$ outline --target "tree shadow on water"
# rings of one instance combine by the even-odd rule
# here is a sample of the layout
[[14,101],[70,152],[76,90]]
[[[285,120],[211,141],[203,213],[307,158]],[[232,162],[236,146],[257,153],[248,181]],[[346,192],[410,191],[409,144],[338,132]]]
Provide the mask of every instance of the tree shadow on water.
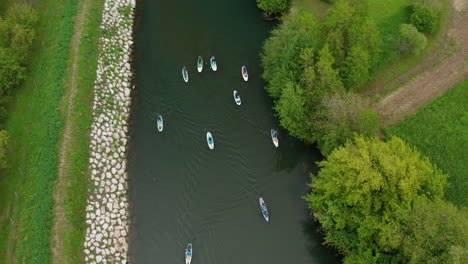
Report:
[[342,262],[342,258],[336,249],[326,245],[323,245],[324,241],[323,236],[319,231],[320,226],[318,222],[313,221],[312,219],[308,218],[308,219],[301,221],[302,229],[304,234],[306,238],[307,244],[306,246],[308,251],[314,258],[321,260],[317,263],[331,263],[329,264],[337,263],[337,264]]
[[279,171],[284,171],[289,172],[295,168],[299,162],[309,164],[308,167],[315,167],[315,162],[324,159],[315,145],[306,145],[302,142],[291,136],[285,130],[281,130],[279,135],[280,137],[280,144],[278,149],[276,169]]

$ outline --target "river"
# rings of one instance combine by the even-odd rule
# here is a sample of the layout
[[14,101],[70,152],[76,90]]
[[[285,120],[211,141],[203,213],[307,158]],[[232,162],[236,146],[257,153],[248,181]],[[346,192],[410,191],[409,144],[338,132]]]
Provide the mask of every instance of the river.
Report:
[[[308,220],[307,205],[300,197],[306,193],[306,184],[309,180],[308,172],[316,170],[315,161],[322,159],[316,148],[306,147],[288,135],[286,131],[279,129],[279,149],[274,148],[270,136],[270,128],[279,128],[278,120],[274,117],[273,104],[263,88],[265,84],[261,78],[259,52],[275,23],[263,21],[254,0],[181,0],[177,1],[159,0],[139,0],[137,13],[135,65],[137,89],[132,120],[131,149],[129,155],[130,194],[132,220],[130,246],[131,263],[183,263],[185,246],[193,242],[194,252],[193,264],[237,264],[338,263],[334,252],[321,245],[323,239],[314,231],[318,228]],[[196,72],[196,60],[200,54],[207,62],[212,55],[217,57],[218,71],[213,73],[206,63],[202,73]],[[259,210],[258,197],[263,196],[268,204],[271,216],[270,222],[266,223]],[[208,150],[205,136],[207,131],[212,132],[216,146],[214,150]],[[165,127],[162,133],[157,132],[155,122],[158,113],[164,117]],[[241,77],[241,65],[246,65],[249,70],[249,82],[244,82]],[[242,106],[234,104],[232,93],[235,89],[241,94]],[[190,81],[186,83],[182,80],[181,69],[184,65],[188,68]]]

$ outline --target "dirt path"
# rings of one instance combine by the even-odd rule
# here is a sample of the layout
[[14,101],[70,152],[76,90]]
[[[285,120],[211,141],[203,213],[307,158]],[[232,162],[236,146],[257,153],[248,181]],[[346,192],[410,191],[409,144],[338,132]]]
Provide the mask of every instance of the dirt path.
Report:
[[67,198],[67,193],[69,184],[68,177],[69,177],[68,173],[69,163],[67,153],[70,147],[72,127],[71,121],[71,116],[74,106],[74,99],[77,89],[76,81],[78,73],[78,66],[79,50],[86,14],[88,10],[88,0],[84,0],[79,9],[75,21],[74,34],[71,45],[72,63],[72,70],[69,81],[70,86],[66,100],[67,109],[65,109],[66,113],[66,122],[61,146],[59,155],[60,159],[59,163],[58,178],[56,184],[54,195],[55,202],[54,215],[55,215],[54,224],[52,228],[52,239],[51,243],[52,257],[52,264],[60,264],[67,263],[64,252],[65,251],[64,242],[64,231],[70,227],[66,218],[64,202]]
[[[451,41],[447,38],[453,39],[456,43],[456,51],[450,56],[444,59],[434,67],[428,69],[415,77],[397,90],[382,98],[376,105],[376,109],[382,117],[383,125],[389,125],[397,122],[403,119],[410,114],[415,113],[418,109],[446,91],[464,79],[468,78],[468,14],[467,5],[460,4],[465,0],[454,0],[454,13],[451,26],[448,31],[446,41]],[[432,55],[420,63],[426,65],[431,65],[431,61],[435,61]],[[410,78],[412,78],[407,75],[401,77]],[[420,68],[423,66],[419,65],[414,68]]]

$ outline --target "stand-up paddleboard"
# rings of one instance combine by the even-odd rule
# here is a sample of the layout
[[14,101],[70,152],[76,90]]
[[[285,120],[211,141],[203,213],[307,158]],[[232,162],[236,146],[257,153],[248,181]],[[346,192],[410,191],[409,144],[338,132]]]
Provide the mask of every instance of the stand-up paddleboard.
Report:
[[267,222],[269,222],[269,215],[267,207],[265,202],[261,196],[259,199],[259,202],[262,214]]
[[182,75],[185,82],[188,82],[189,78],[189,76],[186,68],[185,65],[182,69]]
[[212,134],[209,132],[208,131],[206,135],[207,143],[208,145],[211,150],[214,149],[214,140]]
[[234,90],[233,94],[235,102],[237,105],[241,105],[241,99],[238,92],[235,90]]
[[202,72],[203,68],[203,60],[201,56],[199,56],[197,62],[197,66],[198,72]]
[[271,136],[273,143],[275,146],[277,148],[279,144],[278,138],[278,134],[277,130],[273,129],[271,129]]
[[185,253],[185,263],[187,264],[191,264],[193,253],[192,245],[190,242],[187,246]]
[[244,81],[248,81],[248,75],[247,68],[246,66],[242,66],[242,71],[241,69],[242,76],[244,80]]
[[210,59],[210,64],[213,71],[217,71],[217,64],[214,56],[213,55]]
[[163,125],[164,127],[163,120],[163,119],[161,115],[158,115],[157,120],[157,127],[159,132],[163,131]]

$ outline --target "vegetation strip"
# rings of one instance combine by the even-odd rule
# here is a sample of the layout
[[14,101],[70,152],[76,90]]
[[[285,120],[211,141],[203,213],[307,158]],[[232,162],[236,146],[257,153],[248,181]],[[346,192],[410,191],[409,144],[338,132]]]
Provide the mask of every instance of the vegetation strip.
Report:
[[68,177],[68,170],[69,164],[68,151],[70,147],[72,123],[70,119],[74,106],[74,100],[77,90],[76,80],[77,68],[77,62],[79,54],[78,50],[80,43],[81,35],[83,31],[83,25],[84,15],[87,10],[87,1],[82,3],[75,21],[74,35],[72,41],[72,55],[71,64],[72,62],[71,71],[70,82],[68,87],[69,89],[67,97],[66,117],[62,143],[59,155],[60,159],[59,164],[58,176],[54,192],[55,206],[54,210],[55,220],[52,229],[52,237],[53,237],[51,245],[52,255],[52,263],[64,263],[64,231],[70,229],[70,224],[66,221],[64,203],[67,197]]
[[130,95],[130,83],[132,76],[130,62],[131,48],[132,44],[133,16],[135,2],[126,0],[114,1],[109,0],[105,2],[101,26],[102,34],[100,41],[100,50],[94,96],[94,120],[92,126],[90,150],[91,148],[90,163],[92,185],[86,208],[86,222],[88,226],[84,243],[85,263],[111,262],[126,263],[128,246],[126,238],[128,231],[128,211],[126,159],[126,151],[128,132],[127,120],[129,116],[131,100]]
[[8,247],[1,250],[7,250],[5,263],[50,263],[51,258],[50,243],[50,233],[52,225],[54,200],[52,194],[58,166],[58,147],[63,129],[63,117],[59,110],[62,98],[65,93],[64,80],[70,53],[70,44],[73,33],[74,19],[77,9],[77,0],[72,0],[66,1],[40,1],[38,9],[44,10],[40,18],[38,34],[41,38],[35,44],[36,51],[31,69],[31,78],[27,79],[23,87],[19,90],[10,110],[8,119],[5,125],[10,134],[12,143],[8,155],[8,164],[9,168],[4,175],[7,189],[5,193],[15,209],[9,212],[9,229],[6,234],[2,234],[2,239],[7,240]]

